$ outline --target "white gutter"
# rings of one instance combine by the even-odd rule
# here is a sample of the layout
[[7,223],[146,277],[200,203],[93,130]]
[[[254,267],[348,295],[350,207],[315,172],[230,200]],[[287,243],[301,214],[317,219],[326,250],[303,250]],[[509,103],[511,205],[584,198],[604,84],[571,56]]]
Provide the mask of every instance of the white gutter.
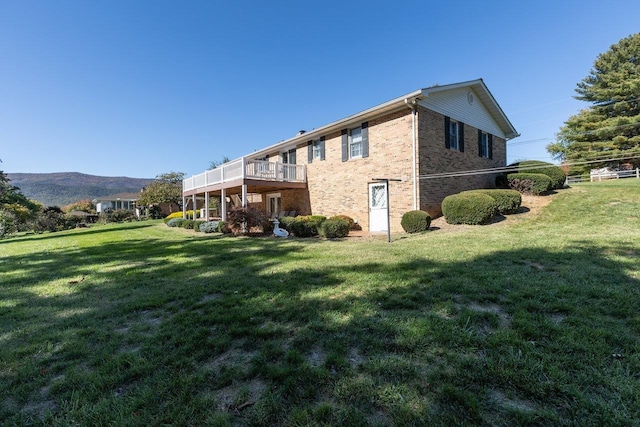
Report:
[[409,101],[409,97],[404,100],[411,110],[412,118],[412,166],[413,194],[413,210],[418,210],[417,193],[418,188],[416,159],[417,155],[417,149],[416,126],[416,115],[417,111],[416,106],[416,99]]
[[422,95],[422,90],[418,90],[411,93],[376,106],[310,131],[304,133],[265,148],[251,153],[251,157],[260,157],[276,151],[280,148],[301,143],[330,132],[348,127],[352,125],[383,114],[403,108],[403,101],[407,99],[414,99]]

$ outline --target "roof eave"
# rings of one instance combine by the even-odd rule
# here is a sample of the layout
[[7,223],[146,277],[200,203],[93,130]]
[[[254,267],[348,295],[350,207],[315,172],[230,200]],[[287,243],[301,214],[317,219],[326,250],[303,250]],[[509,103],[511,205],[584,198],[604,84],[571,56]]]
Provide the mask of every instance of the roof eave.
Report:
[[404,108],[407,104],[407,100],[419,99],[424,96],[422,90],[415,91],[394,99],[326,125],[301,134],[265,148],[251,153],[250,156],[255,157],[260,157],[276,151],[282,147],[300,144],[334,131],[339,130],[384,114]]
[[425,96],[429,96],[429,94],[442,91],[468,87],[475,89],[479,94],[481,99],[503,131],[507,140],[515,138],[521,135],[516,130],[484,82],[482,78],[478,79],[441,86],[434,86],[423,89]]

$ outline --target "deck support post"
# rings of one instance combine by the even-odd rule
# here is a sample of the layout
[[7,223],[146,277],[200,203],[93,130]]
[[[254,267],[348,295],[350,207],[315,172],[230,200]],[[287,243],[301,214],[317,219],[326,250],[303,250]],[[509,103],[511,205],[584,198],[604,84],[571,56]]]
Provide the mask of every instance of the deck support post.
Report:
[[205,194],[205,215],[204,220],[207,221],[209,220],[209,209],[210,203],[209,194],[207,191]]
[[247,205],[247,186],[248,185],[244,184],[242,186],[242,207],[246,207]]
[[221,196],[220,205],[221,217],[223,221],[226,221],[226,217],[227,211],[226,213],[227,208],[226,201],[226,189],[222,188],[224,189],[221,189]]

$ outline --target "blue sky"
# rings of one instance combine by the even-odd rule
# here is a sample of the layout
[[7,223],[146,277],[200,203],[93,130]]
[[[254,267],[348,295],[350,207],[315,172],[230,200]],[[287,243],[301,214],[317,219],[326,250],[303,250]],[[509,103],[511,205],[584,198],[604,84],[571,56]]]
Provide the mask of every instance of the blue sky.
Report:
[[617,41],[639,30],[640,2],[636,1],[496,1],[284,1],[63,1],[0,0],[0,160],[0,169],[10,173],[80,172],[97,175],[151,178],[163,172],[178,171],[191,175],[207,170],[210,161],[239,157],[292,136],[300,129],[313,129],[423,87],[482,78],[521,135],[508,143],[508,162],[524,159],[550,160],[545,148],[568,117],[587,105],[572,98],[577,83],[588,74],[596,57]]

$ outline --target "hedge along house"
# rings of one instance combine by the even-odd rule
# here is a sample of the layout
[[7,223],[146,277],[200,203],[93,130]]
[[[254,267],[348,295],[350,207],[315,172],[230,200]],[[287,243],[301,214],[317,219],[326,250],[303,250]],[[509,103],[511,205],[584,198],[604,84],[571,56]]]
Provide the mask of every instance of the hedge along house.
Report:
[[[470,189],[495,187],[495,173],[437,178],[439,174],[506,166],[506,141],[519,135],[482,80],[478,80],[421,89],[308,132],[301,131],[294,137],[184,180],[182,193],[186,203],[191,198],[191,206],[208,206],[212,196],[228,202],[220,204],[220,215],[224,218],[230,205],[255,205],[272,215],[293,214],[297,215],[316,214],[328,216],[344,214],[354,218],[365,231],[387,231],[387,209],[390,209],[391,231],[401,231],[400,221],[403,214],[410,210],[425,210],[433,217],[441,214],[441,201],[448,195]],[[402,181],[389,183],[390,202],[386,205],[386,184],[374,178],[392,178]]]

